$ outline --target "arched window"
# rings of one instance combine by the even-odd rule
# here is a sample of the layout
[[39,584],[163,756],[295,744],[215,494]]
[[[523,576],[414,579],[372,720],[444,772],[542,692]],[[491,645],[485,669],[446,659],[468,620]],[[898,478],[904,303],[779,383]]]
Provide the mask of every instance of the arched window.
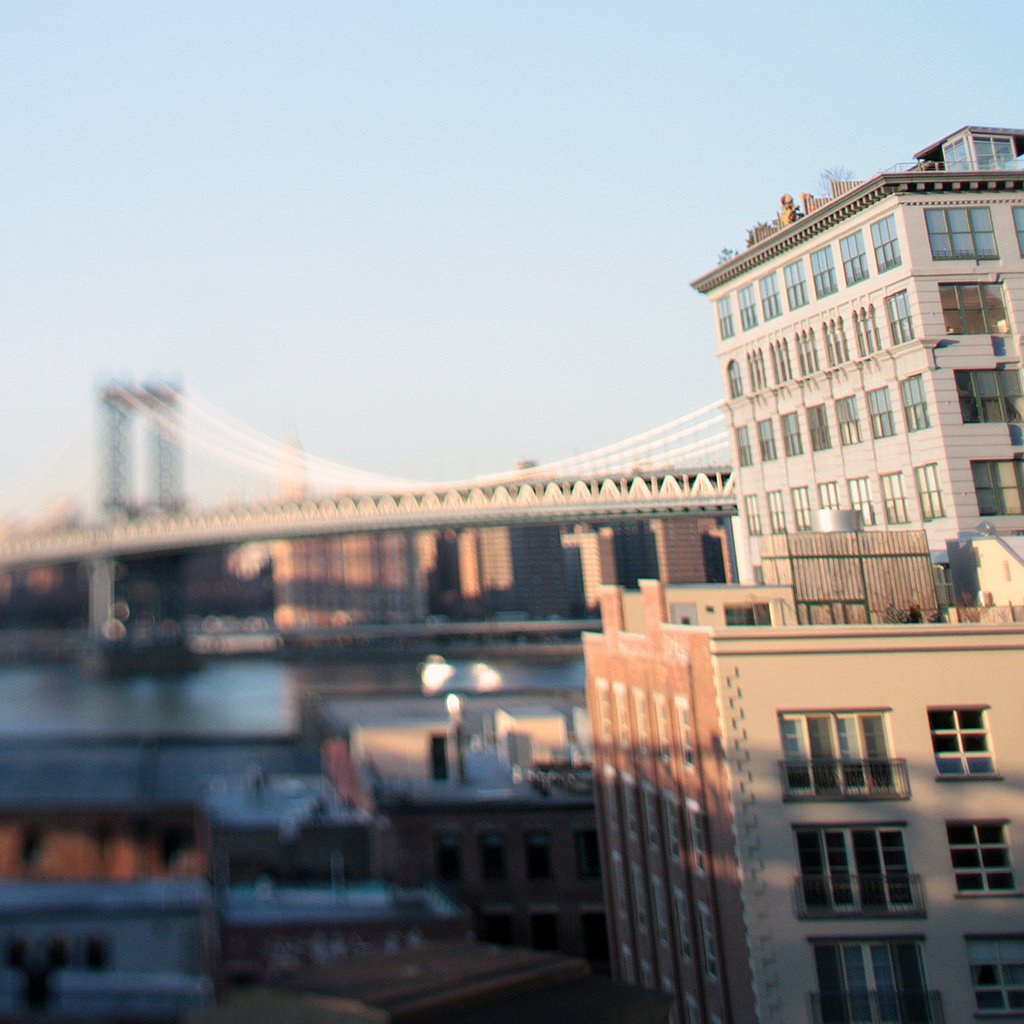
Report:
[[731,360],[727,366],[728,385],[729,389],[730,397],[735,398],[743,395],[743,383],[741,369],[739,365],[735,360]]

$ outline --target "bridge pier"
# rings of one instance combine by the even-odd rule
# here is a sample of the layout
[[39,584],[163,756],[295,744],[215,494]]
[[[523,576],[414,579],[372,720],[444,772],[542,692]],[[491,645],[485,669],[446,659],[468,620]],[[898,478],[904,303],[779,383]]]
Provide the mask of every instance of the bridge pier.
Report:
[[84,662],[92,675],[105,676],[176,674],[194,667],[198,660],[188,649],[182,623],[184,606],[183,553],[117,562],[109,557],[93,559],[89,564],[89,649]]

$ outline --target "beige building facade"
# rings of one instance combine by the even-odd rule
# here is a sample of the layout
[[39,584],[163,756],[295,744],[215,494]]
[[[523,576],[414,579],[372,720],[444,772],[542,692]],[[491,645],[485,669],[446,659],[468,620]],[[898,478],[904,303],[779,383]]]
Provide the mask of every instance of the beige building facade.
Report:
[[860,182],[836,182],[830,197],[801,196],[803,209],[786,195],[776,222],[753,229],[748,248],[693,282],[712,301],[741,503],[736,543],[742,578],[754,578],[758,536],[811,529],[816,510],[857,509],[866,529],[925,529],[932,552],[943,553],[946,540],[985,521],[1002,534],[1024,529],[1024,476],[1020,352],[1024,322],[1024,131],[967,127],[918,152],[914,161]]
[[[605,590],[603,635],[587,635],[588,694],[594,731],[601,849],[613,869],[606,876],[615,971],[675,992],[679,1022],[928,1024],[991,1019],[1024,1019],[1024,759],[1019,741],[1024,721],[1019,679],[1024,671],[1024,630],[1010,626],[924,624],[705,628],[669,624],[662,586],[645,582],[643,631],[625,631],[620,591]],[[616,880],[615,865],[638,862],[641,869]]]

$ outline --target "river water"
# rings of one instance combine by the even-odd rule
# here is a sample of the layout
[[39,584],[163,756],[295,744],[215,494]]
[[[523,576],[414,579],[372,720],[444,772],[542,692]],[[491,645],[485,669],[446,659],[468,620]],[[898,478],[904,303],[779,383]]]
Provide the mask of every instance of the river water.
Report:
[[[303,664],[241,658],[209,662],[198,670],[176,678],[139,677],[96,681],[73,666],[34,666],[0,669],[0,737],[126,737],[277,736],[290,734],[297,728],[300,702],[310,692],[359,695],[414,692],[422,689],[423,665],[418,659],[351,659]],[[525,656],[479,661],[448,659],[441,691],[474,692],[583,691],[584,667],[581,657]]]

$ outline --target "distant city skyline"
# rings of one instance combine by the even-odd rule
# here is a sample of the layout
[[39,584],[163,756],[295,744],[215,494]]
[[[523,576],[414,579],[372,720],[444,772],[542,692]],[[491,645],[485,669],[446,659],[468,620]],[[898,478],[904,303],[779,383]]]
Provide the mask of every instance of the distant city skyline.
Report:
[[62,445],[93,448],[96,388],[108,379],[174,379],[254,428],[282,439],[292,429],[308,452],[376,472],[437,481],[498,471],[525,457],[544,461],[593,448],[676,417],[722,396],[710,312],[686,282],[712,267],[721,248],[742,249],[748,227],[775,214],[781,193],[815,192],[823,168],[845,165],[859,178],[911,157],[905,140],[938,138],[965,122],[1018,128],[1024,121],[1010,88],[995,95],[993,75],[948,74],[944,68],[1014,68],[1022,13],[1004,11],[998,35],[951,3],[886,5],[870,0],[836,32],[817,6],[691,12],[662,1],[635,8],[562,2],[512,5],[309,3],[297,9],[274,3],[5,4],[0,111],[7,146],[0,173],[4,195],[0,331],[4,344],[0,514],[14,513],[31,477],[60,480]]

